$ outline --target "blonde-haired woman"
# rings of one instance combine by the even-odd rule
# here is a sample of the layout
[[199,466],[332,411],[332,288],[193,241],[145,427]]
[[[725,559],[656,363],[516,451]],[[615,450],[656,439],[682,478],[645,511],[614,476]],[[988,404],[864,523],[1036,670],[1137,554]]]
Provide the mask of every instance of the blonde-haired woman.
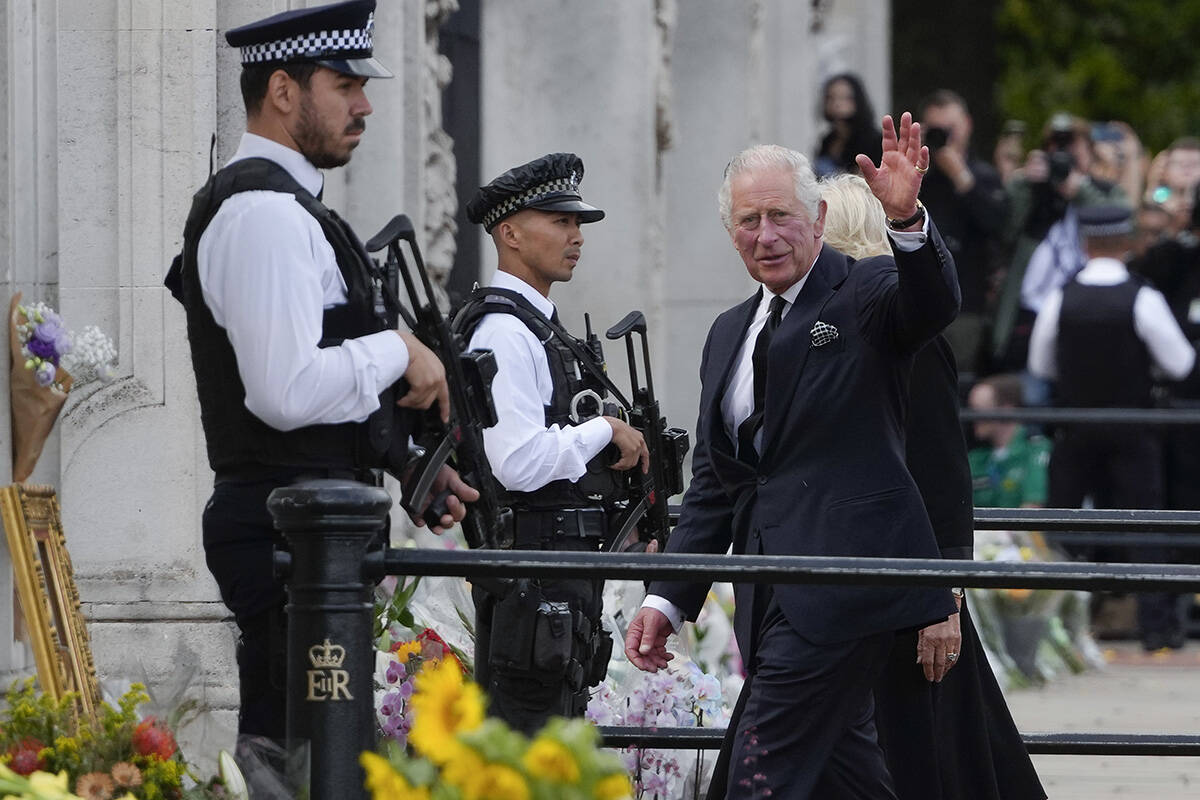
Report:
[[[875,688],[877,733],[901,800],[953,800],[1041,800],[1046,797],[974,630],[965,604],[957,616],[917,632],[898,633],[887,668]],[[957,367],[949,344],[940,334],[914,356],[906,431],[906,462],[924,500],[943,558],[970,559],[973,551],[972,483],[959,414]],[[823,237],[826,244],[857,260],[891,253],[884,210],[861,176],[840,174],[821,180],[822,197],[827,207]]]

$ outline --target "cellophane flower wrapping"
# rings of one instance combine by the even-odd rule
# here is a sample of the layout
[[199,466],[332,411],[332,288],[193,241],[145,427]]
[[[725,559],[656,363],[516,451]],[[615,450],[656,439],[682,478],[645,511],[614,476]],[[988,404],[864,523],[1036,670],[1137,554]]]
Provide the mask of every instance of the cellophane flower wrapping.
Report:
[[10,399],[13,440],[13,477],[17,482],[26,480],[32,473],[70,390],[94,381],[106,382],[112,378],[117,354],[112,342],[96,326],[87,326],[79,333],[69,331],[60,315],[44,303],[21,304],[22,295],[18,292],[11,300],[9,317],[11,362],[10,379]]

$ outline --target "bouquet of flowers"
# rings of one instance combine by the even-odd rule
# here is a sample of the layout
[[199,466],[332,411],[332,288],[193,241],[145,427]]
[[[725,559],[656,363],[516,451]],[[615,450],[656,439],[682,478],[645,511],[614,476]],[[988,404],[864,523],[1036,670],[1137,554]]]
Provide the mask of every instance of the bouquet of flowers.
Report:
[[[81,798],[85,800],[192,800],[237,800],[239,795],[227,791],[220,778],[200,784],[181,755],[173,731],[166,721],[152,716],[139,719],[137,708],[150,699],[141,684],[135,684],[113,705],[102,703],[95,719],[76,714],[74,694],[68,693],[58,700],[34,691],[32,679],[14,684],[5,695],[5,707],[0,716],[0,790],[7,790],[3,782],[8,772],[35,780],[37,785],[49,787],[51,777],[58,793],[32,794],[36,798]],[[37,777],[38,773],[50,773],[50,777]]]
[[[706,674],[690,659],[678,668],[674,667],[654,673],[636,672],[619,681],[606,681],[590,701],[586,715],[594,724],[653,728],[666,727],[724,727],[729,716],[723,704],[721,683],[715,675]],[[684,750],[660,750],[640,748],[627,748],[621,751],[621,759],[633,777],[637,800],[672,800],[685,797],[701,797],[716,759],[705,762],[702,754]]]
[[[970,589],[970,596],[975,622],[995,672],[1003,685],[1021,687],[1044,683],[1059,674],[1083,672],[1089,666],[1099,664],[1098,651],[1087,625],[1088,593],[1047,589],[1005,588],[988,590]],[[1017,562],[1057,561],[1063,558],[1037,532],[977,531],[975,543],[976,557],[982,560]]]
[[109,381],[117,354],[112,343],[96,326],[88,326],[79,334],[68,331],[61,317],[44,303],[22,304],[19,292],[13,298],[9,309],[11,362],[10,385],[13,438],[13,478],[22,482],[32,473],[47,438],[71,388],[93,381]]
[[424,667],[417,675],[412,696],[413,724],[407,740],[412,753],[390,741],[384,755],[367,752],[360,758],[366,773],[366,785],[375,800],[388,800],[399,797],[423,800],[625,800],[633,796],[629,780],[616,756],[599,749],[596,729],[585,720],[553,719],[531,739],[512,730],[500,720],[484,718],[484,697],[479,687],[466,679],[458,662],[448,657]]

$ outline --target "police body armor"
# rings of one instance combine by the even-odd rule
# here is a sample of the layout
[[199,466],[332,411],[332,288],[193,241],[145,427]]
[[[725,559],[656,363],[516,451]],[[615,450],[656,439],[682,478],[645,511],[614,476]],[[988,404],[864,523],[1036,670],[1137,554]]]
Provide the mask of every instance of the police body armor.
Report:
[[[477,590],[477,679],[488,691],[492,705],[490,711],[526,733],[534,733],[550,715],[583,716],[588,700],[588,688],[603,680],[611,654],[613,638],[600,624],[602,581],[596,580],[519,580],[502,599]],[[586,472],[578,481],[556,480],[533,492],[516,492],[497,487],[513,511],[516,549],[596,551],[613,537],[614,505],[628,498],[622,474],[609,467],[616,458],[609,447],[589,461]],[[454,317],[454,330],[468,341],[482,318],[495,312],[517,316],[544,345],[553,387],[551,403],[545,406],[545,425],[576,425],[601,415],[621,413],[604,399],[608,393],[602,355],[544,317],[517,293],[495,288],[478,288]]]
[[362,478],[369,469],[388,466],[399,470],[407,456],[407,436],[401,411],[395,407],[395,387],[389,387],[380,397],[380,407],[363,423],[319,424],[284,432],[266,425],[245,407],[245,389],[238,372],[236,357],[225,330],[217,324],[203,299],[197,265],[199,239],[226,198],[244,191],[263,190],[292,194],[300,205],[318,221],[333,250],[347,289],[347,303],[324,311],[320,347],[338,346],[343,340],[397,327],[396,312],[385,305],[374,265],[349,227],[333,212],[298,184],[284,168],[267,159],[255,158],[238,161],[216,172],[196,194],[185,227],[183,252],[177,256],[165,283],[186,308],[188,333],[210,463],[217,476],[255,478],[267,468],[298,468],[351,473]]
[[[618,415],[624,412],[605,400],[609,389],[598,376],[605,370],[602,355],[541,315],[517,293],[495,288],[481,288],[476,290],[455,316],[454,329],[468,341],[482,318],[488,314],[501,313],[517,316],[544,345],[553,387],[551,402],[544,407],[546,427],[577,425],[602,415]],[[609,466],[616,458],[607,447],[588,462],[587,472],[576,481],[556,480],[532,492],[520,492],[499,488],[514,513],[568,509],[608,510],[629,496],[621,474]],[[591,363],[582,363],[582,357],[588,358]]]

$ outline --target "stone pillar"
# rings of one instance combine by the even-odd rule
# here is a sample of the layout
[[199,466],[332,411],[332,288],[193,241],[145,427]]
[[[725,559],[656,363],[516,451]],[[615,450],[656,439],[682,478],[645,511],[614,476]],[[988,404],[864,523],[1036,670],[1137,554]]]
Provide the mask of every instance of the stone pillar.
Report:
[[[605,220],[584,227],[585,247],[573,279],[551,292],[566,327],[581,335],[584,311],[591,312],[593,326],[600,334],[633,307],[645,311],[653,342],[664,341],[663,224],[656,130],[658,75],[662,63],[654,0],[602,3],[585,0],[564,0],[550,14],[541,0],[483,3],[481,28],[482,126],[482,181],[488,181],[506,169],[552,151],[573,151],[582,158],[586,170],[581,189],[584,199],[608,212]],[[622,348],[608,348],[610,374],[623,386],[628,381]],[[489,238],[482,244],[482,277],[487,280],[495,268],[495,250]]]
[[813,53],[809,5],[772,0],[738,3],[698,0],[681,4],[671,67],[674,93],[675,142],[664,158],[667,257],[666,271],[670,300],[666,317],[666,356],[660,368],[664,412],[673,423],[694,430],[699,394],[699,364],[703,339],[716,316],[756,290],[719,219],[717,197],[726,163],[741,150],[756,143],[778,143],[809,153],[815,135]]

